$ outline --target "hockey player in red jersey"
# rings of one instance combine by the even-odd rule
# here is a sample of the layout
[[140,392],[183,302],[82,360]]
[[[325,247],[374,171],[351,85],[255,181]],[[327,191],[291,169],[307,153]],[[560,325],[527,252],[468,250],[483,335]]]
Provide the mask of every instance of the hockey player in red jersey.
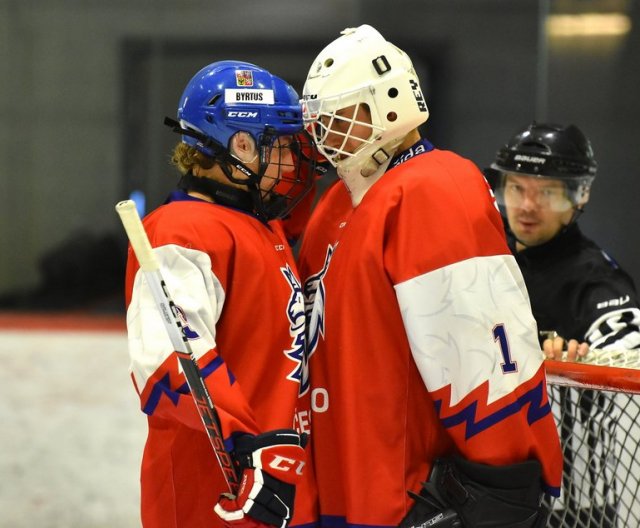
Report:
[[440,150],[421,137],[416,128],[428,118],[428,109],[409,57],[368,25],[346,30],[320,53],[311,66],[303,92],[304,117],[322,155],[335,166],[342,184],[331,187],[315,209],[303,239],[299,261],[303,273],[307,322],[313,418],[313,452],[319,492],[321,525],[333,528],[352,526],[524,527],[543,526],[546,515],[540,501],[545,493],[558,495],[563,462],[557,433],[547,398],[545,374],[534,321],[521,273],[505,242],[502,221],[486,180],[474,164],[451,152]]
[[162,266],[162,272],[182,320],[183,328],[219,413],[226,447],[236,462],[241,484],[235,495],[221,495],[227,487],[161,319],[133,253],[129,254],[126,276],[127,319],[132,376],[149,428],[141,470],[143,526],[153,528],[210,528],[216,526],[250,528],[312,525],[316,519],[316,498],[312,467],[304,449],[309,431],[308,377],[304,346],[305,330],[304,304],[297,269],[281,222],[303,198],[311,187],[316,150],[303,128],[299,95],[286,82],[254,64],[224,60],[207,66],[195,75],[184,90],[175,120],[166,120],[182,137],[171,157],[183,176],[165,203],[144,218],[144,226]]

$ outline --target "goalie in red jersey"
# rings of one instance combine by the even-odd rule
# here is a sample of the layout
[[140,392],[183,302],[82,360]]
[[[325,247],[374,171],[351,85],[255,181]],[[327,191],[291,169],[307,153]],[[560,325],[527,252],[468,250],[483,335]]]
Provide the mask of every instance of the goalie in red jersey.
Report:
[[179,105],[177,120],[166,120],[182,137],[171,158],[183,176],[165,203],[145,217],[144,224],[191,347],[218,412],[226,448],[234,460],[241,479],[236,495],[222,494],[228,489],[175,354],[148,286],[131,252],[126,275],[127,320],[132,377],[148,420],[149,431],[142,462],[142,525],[151,528],[208,528],[219,526],[243,528],[309,526],[316,522],[315,491],[311,461],[306,456],[309,429],[304,306],[296,266],[282,223],[311,189],[315,162],[315,148],[304,131],[299,96],[289,84],[256,65],[235,61],[219,61],[200,70],[186,86]]
[[347,29],[318,55],[310,68],[303,92],[304,117],[322,155],[335,166],[341,182],[330,188],[313,213],[303,239],[299,261],[303,274],[307,321],[313,419],[313,452],[319,492],[321,525],[333,528],[370,526],[383,527],[544,527],[543,494],[558,495],[562,469],[562,458],[556,427],[551,413],[536,327],[521,273],[507,246],[500,215],[486,180],[476,165],[452,152],[441,150],[422,137],[416,128],[428,119],[427,105],[409,57],[370,26]]

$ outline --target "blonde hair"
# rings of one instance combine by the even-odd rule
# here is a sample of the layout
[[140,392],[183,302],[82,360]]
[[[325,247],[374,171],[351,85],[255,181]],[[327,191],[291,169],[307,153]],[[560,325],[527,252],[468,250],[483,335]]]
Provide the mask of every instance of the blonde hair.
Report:
[[183,175],[193,171],[195,166],[199,166],[204,169],[209,169],[214,165],[214,161],[209,157],[200,152],[193,147],[179,141],[174,148],[170,160],[172,164],[178,168],[179,172]]

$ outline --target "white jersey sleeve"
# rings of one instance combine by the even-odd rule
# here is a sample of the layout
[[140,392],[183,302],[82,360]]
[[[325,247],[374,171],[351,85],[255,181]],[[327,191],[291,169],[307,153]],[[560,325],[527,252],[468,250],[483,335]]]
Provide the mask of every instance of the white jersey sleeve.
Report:
[[[212,272],[210,258],[206,253],[176,245],[167,245],[154,248],[160,264],[163,277],[172,298],[177,307],[185,333],[189,338],[191,348],[197,359],[216,346],[216,331],[215,324],[219,318],[225,301],[225,293],[219,281]],[[147,381],[174,351],[165,330],[162,318],[143,274],[138,270],[134,283],[132,297],[127,313],[127,323],[129,339],[130,368],[136,384],[142,390]]]
[[447,386],[451,386],[451,401],[453,405],[465,398],[483,383],[488,382],[488,403],[498,400],[535,375],[540,368],[542,359],[536,339],[536,324],[532,315],[522,276],[512,255],[496,255],[468,259],[425,274],[396,285],[396,293],[414,358],[427,389],[432,392]]

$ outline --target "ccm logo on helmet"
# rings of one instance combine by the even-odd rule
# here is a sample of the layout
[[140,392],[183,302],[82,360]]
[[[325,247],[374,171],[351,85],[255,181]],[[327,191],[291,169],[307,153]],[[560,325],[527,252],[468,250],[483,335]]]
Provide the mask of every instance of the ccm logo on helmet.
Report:
[[227,113],[227,117],[248,118],[257,118],[258,116],[258,112],[246,111],[228,111]]

